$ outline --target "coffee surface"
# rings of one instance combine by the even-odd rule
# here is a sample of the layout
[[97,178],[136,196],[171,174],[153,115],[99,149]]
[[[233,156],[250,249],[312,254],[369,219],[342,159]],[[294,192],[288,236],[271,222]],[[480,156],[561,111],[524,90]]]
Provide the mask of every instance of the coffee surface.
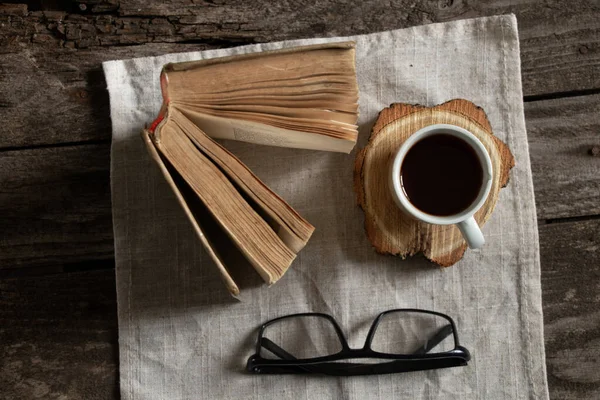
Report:
[[483,182],[483,171],[478,156],[469,144],[463,140],[454,136],[446,134],[435,134],[418,141],[407,153],[401,166],[401,181],[403,190],[410,202],[418,209],[429,214],[439,216],[447,216],[459,213],[468,208],[476,200]]

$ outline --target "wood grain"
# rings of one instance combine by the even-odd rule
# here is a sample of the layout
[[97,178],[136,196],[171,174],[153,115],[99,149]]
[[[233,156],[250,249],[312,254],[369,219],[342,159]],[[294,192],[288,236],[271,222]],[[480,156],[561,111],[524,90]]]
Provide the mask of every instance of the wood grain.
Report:
[[[104,143],[57,150],[55,154],[45,149],[0,153],[0,277],[3,272],[26,274],[23,267],[40,272],[65,269],[72,261],[88,267],[103,265],[90,261],[110,257],[112,245],[108,168],[110,128],[108,98],[100,62],[105,60],[229,46],[271,40],[364,33],[463,18],[515,12],[519,25],[524,95],[534,98],[542,94],[600,89],[600,5],[597,1],[525,0],[510,1],[416,0],[347,2],[340,0],[319,1],[182,1],[158,2],[103,0],[63,2],[41,0],[27,4],[0,4],[0,114],[4,127],[0,140],[0,149],[96,141]],[[76,274],[0,280],[0,399],[40,398],[87,399],[117,398],[116,314],[113,271],[90,271]],[[540,225],[543,297],[546,322],[547,363],[551,398],[562,399],[600,398],[599,356],[598,277],[600,238],[597,220]],[[598,214],[598,155],[600,151],[597,95],[526,103],[526,113],[539,219],[549,219]],[[556,190],[557,185],[571,190]]]
[[105,270],[0,280],[0,372],[0,400],[28,399],[118,399],[118,354],[116,300],[114,270]]
[[[51,265],[57,262],[68,263],[112,257],[112,237],[109,180],[109,143],[51,149],[38,149],[0,153],[0,215],[4,216],[0,228],[0,269],[12,266],[30,266]],[[600,122],[597,111],[600,103],[600,95],[557,99],[526,103],[525,107],[538,216],[541,220],[548,219],[599,214],[600,194],[598,190],[600,171],[600,156],[591,156],[589,151],[600,144]],[[561,185],[570,190],[556,190],[557,185]]]
[[109,179],[109,145],[87,145],[4,152],[0,153],[0,214],[2,218],[0,225],[0,269],[71,263],[92,260],[113,258],[112,224]]
[[36,2],[28,9],[25,4],[9,4],[0,8],[0,116],[8,133],[0,136],[0,148],[95,140],[107,140],[110,136],[108,98],[100,62],[111,59],[126,58],[305,37],[359,34],[464,18],[513,12],[517,15],[521,40],[523,87],[525,95],[600,88],[599,3],[586,1],[535,0],[512,2],[487,1],[470,2],[454,0],[426,1],[400,0],[392,3],[370,0],[351,5],[342,0],[311,1],[301,0],[295,2],[256,0],[242,2],[231,0],[196,2],[189,0],[162,2],[96,0],[87,2]]
[[600,219],[539,225],[542,274],[542,291],[545,328],[546,356],[548,380],[552,399],[596,399],[600,397]]
[[[0,118],[4,123],[4,132],[0,137],[0,149],[29,146],[35,146],[62,143],[110,141],[111,131],[109,99],[101,63],[108,60],[162,54],[170,50],[181,51],[203,50],[209,47],[205,45],[182,45],[172,48],[164,44],[149,44],[139,46],[113,47],[103,47],[97,51],[72,49],[61,47],[49,50],[36,46],[20,48],[18,52],[1,54],[4,49],[0,50]],[[3,30],[0,26],[0,38]]]
[[526,103],[525,109],[538,218],[549,219],[600,214],[600,154],[594,155],[593,148],[600,148],[600,95],[582,96]]
[[492,164],[493,176],[491,189],[486,201],[474,217],[479,225],[483,226],[491,215],[497,202],[500,189],[508,183],[510,169],[515,165],[514,157],[506,145],[493,135],[491,126],[483,109],[464,99],[456,99],[434,107],[396,103],[381,111],[374,125],[367,145],[357,153],[354,171],[354,189],[357,195],[357,201],[365,214],[365,230],[370,241],[377,252],[407,257],[421,252],[431,261],[445,267],[453,265],[461,259],[466,249],[466,244],[456,225],[432,225],[407,217],[395,204],[389,190],[388,175],[381,172],[389,170],[395,154],[405,141],[418,130],[432,124],[449,124],[461,127],[469,131],[479,139],[488,151]]
[[[117,399],[117,329],[114,278],[114,270],[103,270],[25,278],[0,280],[0,355],[0,385],[3,389],[0,399],[29,399],[38,394],[43,398],[53,394],[57,399],[62,395],[67,399]],[[548,374],[551,399],[592,399],[600,394],[600,371],[597,367],[597,361],[600,357],[600,318],[598,310],[600,298],[600,219],[540,225],[543,300]]]

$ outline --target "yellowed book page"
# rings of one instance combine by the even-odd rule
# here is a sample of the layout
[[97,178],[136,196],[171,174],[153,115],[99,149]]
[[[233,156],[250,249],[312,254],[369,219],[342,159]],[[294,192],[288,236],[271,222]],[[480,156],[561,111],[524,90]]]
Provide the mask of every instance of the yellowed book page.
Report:
[[234,296],[238,296],[240,291],[238,286],[234,281],[226,267],[206,237],[200,223],[196,219],[188,206],[186,201],[171,175],[159,155],[155,145],[150,138],[150,134],[146,129],[141,133],[149,153],[159,168],[183,209],[201,243],[217,267],[224,282],[230,293]]
[[279,116],[291,118],[299,118],[310,121],[315,120],[326,121],[332,123],[350,124],[349,128],[356,128],[357,117],[356,113],[352,113],[313,108],[296,108],[256,105],[218,105],[204,104],[195,106],[193,111],[203,112],[206,110],[213,112],[232,111],[237,112],[254,113]]
[[314,133],[318,133],[346,139],[350,140],[354,140],[357,133],[357,125],[335,121],[305,118],[299,118],[245,111],[229,111],[197,108],[193,108],[194,111],[224,118],[252,121],[286,129]]
[[[269,95],[250,97],[235,97],[210,100],[210,105],[231,105],[233,106],[240,105],[269,106],[295,108],[314,108],[327,109],[356,114],[358,110],[358,95],[350,96],[344,96],[328,94],[312,94],[310,95],[286,96],[273,96]],[[176,100],[169,103],[179,106],[188,106],[193,107],[208,103],[207,101]]]
[[[229,86],[223,87],[232,89],[216,93],[203,93],[199,83],[204,78],[198,77],[196,82],[190,82],[188,86],[195,86],[199,88],[194,91],[188,91],[184,92],[178,91],[172,91],[171,100],[177,101],[182,100],[189,101],[210,102],[214,100],[224,99],[236,97],[240,98],[253,97],[259,97],[267,95],[272,96],[297,96],[321,94],[327,94],[335,96],[341,96],[345,99],[351,99],[358,94],[356,88],[348,88],[340,89],[329,87],[326,85],[312,85],[292,87],[282,87],[274,85],[263,87],[253,87],[242,90],[237,87]],[[348,81],[352,78],[348,76]]]
[[263,53],[261,57],[247,58],[241,57],[230,62],[200,66],[196,68],[173,72],[165,68],[168,84],[169,98],[174,99],[193,98],[200,93],[209,93],[230,88],[236,88],[241,85],[247,85],[253,82],[263,82],[267,80],[280,80],[285,79],[292,80],[299,77],[319,76],[323,74],[333,73],[344,75],[355,76],[354,49],[320,49],[309,51],[299,51],[292,54],[282,53]]
[[275,231],[288,247],[297,253],[303,248],[314,231],[314,227],[300,216],[297,212],[275,193],[273,192],[236,157],[209,137],[181,113],[176,110],[171,110],[171,118],[202,151],[226,173],[229,178],[233,181],[264,211],[277,223],[278,227]]
[[291,130],[275,127],[261,123],[251,121],[223,118],[192,111],[188,109],[178,107],[177,109],[212,138],[219,139],[227,139],[272,146],[350,153],[354,147],[355,141],[337,138],[325,135]]
[[199,91],[195,93],[196,96],[209,99],[230,96],[234,94],[248,96],[254,94],[253,92],[278,94],[298,95],[304,93],[335,93],[346,94],[350,92],[356,93],[358,89],[356,80],[354,74],[338,75],[329,74],[306,78],[282,79],[274,80],[270,79],[266,80],[246,83],[242,83],[234,87],[228,87],[222,86],[214,88],[214,91],[209,92],[206,87],[202,87]]
[[189,138],[180,130],[169,126],[173,122],[169,121],[161,127],[161,139],[157,146],[160,151],[195,192],[228,235],[265,281],[271,284],[277,281],[285,272],[296,256],[281,240],[262,218],[251,207],[227,178],[208,158],[198,151]]
[[262,58],[267,55],[278,54],[290,54],[309,51],[325,49],[338,49],[355,50],[355,42],[351,41],[345,41],[343,42],[335,42],[301,46],[295,47],[291,47],[280,49],[254,52],[241,55],[233,55],[224,57],[212,58],[204,60],[198,60],[174,63],[170,63],[165,66],[165,70],[172,71],[178,71],[187,70],[208,65],[228,63],[232,61],[238,61],[244,59]]

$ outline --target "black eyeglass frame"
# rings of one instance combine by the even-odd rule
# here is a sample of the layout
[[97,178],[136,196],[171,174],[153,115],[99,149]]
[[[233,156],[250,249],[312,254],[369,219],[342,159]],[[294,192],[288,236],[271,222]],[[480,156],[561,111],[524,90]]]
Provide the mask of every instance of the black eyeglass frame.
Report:
[[[394,309],[382,312],[376,318],[370,328],[362,348],[354,349],[350,348],[342,330],[336,320],[330,315],[322,313],[301,313],[284,316],[273,319],[263,324],[259,330],[256,348],[256,353],[248,358],[246,371],[259,374],[283,374],[316,373],[338,376],[347,376],[394,373],[443,368],[467,365],[471,357],[469,352],[465,347],[460,346],[456,326],[452,318],[445,314],[434,311],[408,308],[406,309]],[[427,314],[445,318],[449,323],[454,340],[455,348],[446,352],[427,354],[427,349],[419,349],[424,351],[411,354],[392,354],[379,352],[372,349],[371,345],[378,326],[384,316],[398,312],[409,312]],[[297,359],[268,339],[262,336],[267,327],[284,319],[310,316],[324,318],[332,324],[343,348],[337,353],[325,356],[303,359]],[[368,358],[388,360],[378,364],[363,363],[337,362],[342,360]],[[282,359],[266,359],[260,355],[263,347],[277,355]],[[439,340],[443,340],[449,333],[445,333]],[[448,325],[434,336],[439,336]],[[438,344],[434,343],[430,348]]]

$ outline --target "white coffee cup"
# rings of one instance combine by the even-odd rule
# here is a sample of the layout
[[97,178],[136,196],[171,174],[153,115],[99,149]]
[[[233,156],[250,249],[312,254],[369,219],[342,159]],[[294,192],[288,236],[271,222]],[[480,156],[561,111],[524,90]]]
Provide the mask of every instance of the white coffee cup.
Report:
[[[430,224],[445,225],[456,224],[471,249],[481,248],[485,242],[482,232],[473,216],[484,204],[489,194],[492,184],[493,175],[491,159],[486,149],[479,139],[467,130],[457,126],[446,124],[438,124],[425,127],[416,132],[407,139],[398,150],[393,160],[389,173],[389,183],[392,197],[401,210],[408,215],[416,219]],[[468,208],[457,214],[446,216],[441,216],[425,213],[413,205],[407,197],[402,187],[401,180],[401,166],[406,155],[415,144],[422,139],[435,134],[445,134],[454,136],[461,139],[473,149],[479,160],[483,173],[483,180],[478,195]]]

